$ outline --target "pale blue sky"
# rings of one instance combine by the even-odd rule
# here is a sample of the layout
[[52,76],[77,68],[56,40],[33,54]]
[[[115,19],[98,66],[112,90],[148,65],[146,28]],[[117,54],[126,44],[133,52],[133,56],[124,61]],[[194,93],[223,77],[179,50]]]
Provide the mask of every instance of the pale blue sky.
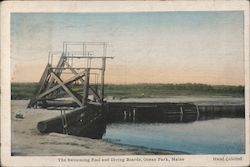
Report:
[[[48,52],[53,50],[56,51],[62,51],[62,41],[104,41],[109,43],[108,52],[109,57],[114,55],[115,59],[108,62],[107,71],[107,83],[138,83],[142,82],[151,83],[178,83],[195,82],[213,84],[244,84],[244,66],[243,43],[243,26],[244,28],[243,12],[237,11],[228,11],[226,12],[150,12],[128,13],[22,13],[13,13],[11,17],[11,39],[12,77],[13,81],[37,81],[40,77],[47,60]],[[33,66],[38,68],[30,73],[30,78],[25,77],[24,71]]]

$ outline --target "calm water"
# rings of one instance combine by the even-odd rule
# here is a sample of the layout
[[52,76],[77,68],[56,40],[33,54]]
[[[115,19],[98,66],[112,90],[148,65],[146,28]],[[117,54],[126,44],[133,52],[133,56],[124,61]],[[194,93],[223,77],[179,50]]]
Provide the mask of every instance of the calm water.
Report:
[[238,118],[222,118],[220,119],[209,120],[203,121],[198,121],[190,123],[177,123],[173,124],[159,123],[150,124],[140,123],[115,123],[108,125],[106,129],[106,134],[102,137],[109,142],[130,145],[134,146],[151,148],[155,149],[168,150],[179,151],[197,154],[237,154],[245,152],[244,148],[245,143],[244,138],[244,119]]

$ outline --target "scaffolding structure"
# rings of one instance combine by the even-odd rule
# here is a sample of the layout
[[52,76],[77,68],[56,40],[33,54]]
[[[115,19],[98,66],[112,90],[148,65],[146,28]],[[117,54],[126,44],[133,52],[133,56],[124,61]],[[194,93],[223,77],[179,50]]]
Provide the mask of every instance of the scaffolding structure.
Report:
[[107,42],[63,42],[63,52],[49,52],[48,62],[42,75],[37,89],[35,94],[28,104],[28,108],[36,108],[41,106],[45,107],[48,102],[56,103],[59,102],[63,103],[61,99],[64,98],[73,100],[77,107],[82,107],[92,102],[92,103],[103,104],[104,100],[104,79],[106,64],[106,59],[112,59],[113,57],[106,56],[107,52]]

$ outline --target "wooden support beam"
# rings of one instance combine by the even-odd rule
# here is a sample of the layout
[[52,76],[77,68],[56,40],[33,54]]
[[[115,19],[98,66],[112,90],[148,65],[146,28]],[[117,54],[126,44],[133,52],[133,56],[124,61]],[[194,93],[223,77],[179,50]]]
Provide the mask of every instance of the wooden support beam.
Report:
[[51,72],[51,76],[59,83],[57,84],[60,84],[63,88],[74,100],[81,108],[83,105],[81,102],[74,94],[70,89],[69,87],[65,85],[61,79],[53,72]]
[[[63,70],[72,69],[82,70],[83,69],[87,69],[87,67],[83,68],[85,67],[80,68],[82,67],[73,67],[75,68],[71,67],[73,68],[67,67],[52,67],[49,69],[59,69]],[[102,68],[93,68],[95,67],[91,68],[91,70],[102,70]]]
[[49,68],[52,67],[48,64],[47,64],[45,69],[39,82],[38,89],[37,88],[35,96],[30,100],[30,101],[27,107],[29,108],[34,106],[34,105],[37,101],[37,97],[41,92],[44,88],[45,83],[49,76]]
[[[101,101],[100,97],[96,91],[90,86],[89,85],[89,90],[93,93],[94,97],[99,101]],[[69,68],[73,74],[77,75],[78,74],[76,70],[70,66],[68,62],[65,62],[65,63]],[[84,83],[84,81],[81,77],[80,79],[81,83],[85,84]]]
[[101,101],[103,104],[104,96],[104,78],[106,66],[106,58],[105,60],[106,52],[106,44],[104,44],[103,51],[102,67],[101,74]]
[[89,92],[89,75],[90,69],[86,69],[85,72],[85,79],[84,83],[83,96],[82,102],[85,106],[87,104]]
[[109,58],[112,59],[115,57],[108,57],[104,56],[106,57],[102,56],[63,56],[66,58],[75,58],[79,59],[80,58],[93,59],[104,59],[102,58],[107,59]]
[[[62,54],[59,61],[57,65],[57,68],[56,68],[54,73],[58,76],[60,77],[62,70],[62,69],[58,67],[63,67],[65,63],[65,59],[66,60],[63,54]],[[48,84],[46,88],[47,91],[51,86],[52,86],[54,82],[54,78],[51,78],[51,79]]]
[[94,90],[95,89],[90,86],[89,87],[90,91],[92,92],[95,98],[99,101],[101,101],[101,99],[97,92]]
[[[65,64],[69,67],[70,71],[75,75],[78,75],[78,72],[74,69],[76,68],[72,68],[68,62],[65,62]],[[83,84],[84,82],[84,81],[81,77],[80,80]]]
[[36,93],[36,96],[39,95],[43,88],[46,80],[48,77],[50,65],[48,63],[43,74],[39,82],[39,89]]
[[[74,76],[67,80],[63,82],[64,85],[74,82],[75,80],[82,79],[82,78],[85,74],[85,72],[83,71],[79,73],[76,73],[78,74]],[[61,85],[57,85],[53,87],[39,95],[38,98],[41,98],[58,89],[62,86]]]

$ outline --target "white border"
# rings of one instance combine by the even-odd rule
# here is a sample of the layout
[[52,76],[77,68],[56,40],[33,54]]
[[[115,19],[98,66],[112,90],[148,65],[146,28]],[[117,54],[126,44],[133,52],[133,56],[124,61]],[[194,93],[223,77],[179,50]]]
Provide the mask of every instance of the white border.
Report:
[[[85,166],[168,166],[166,165],[175,166],[249,166],[249,160],[249,92],[250,75],[249,66],[250,62],[249,55],[249,1],[140,1],[110,1],[106,2],[100,1],[89,1],[87,2],[73,1],[5,1],[1,5],[1,85],[1,132],[1,160],[3,166]],[[245,89],[246,129],[246,154],[238,154],[234,155],[230,154],[226,155],[175,155],[159,156],[155,155],[145,156],[128,156],[131,157],[173,157],[177,158],[180,157],[186,160],[183,162],[171,162],[157,163],[153,162],[125,163],[104,163],[106,162],[100,163],[68,163],[59,163],[57,158],[63,156],[20,156],[10,157],[10,148],[11,144],[10,139],[11,135],[10,130],[11,121],[10,116],[10,13],[13,12],[89,12],[127,12],[150,11],[227,11],[229,10],[243,10],[245,20],[244,25],[245,33],[244,31],[245,43],[244,47],[245,57]],[[240,157],[244,159],[241,161],[212,161],[213,157]],[[82,156],[70,157],[78,159],[92,157],[90,156]],[[111,156],[95,156],[98,157],[113,157]]]

